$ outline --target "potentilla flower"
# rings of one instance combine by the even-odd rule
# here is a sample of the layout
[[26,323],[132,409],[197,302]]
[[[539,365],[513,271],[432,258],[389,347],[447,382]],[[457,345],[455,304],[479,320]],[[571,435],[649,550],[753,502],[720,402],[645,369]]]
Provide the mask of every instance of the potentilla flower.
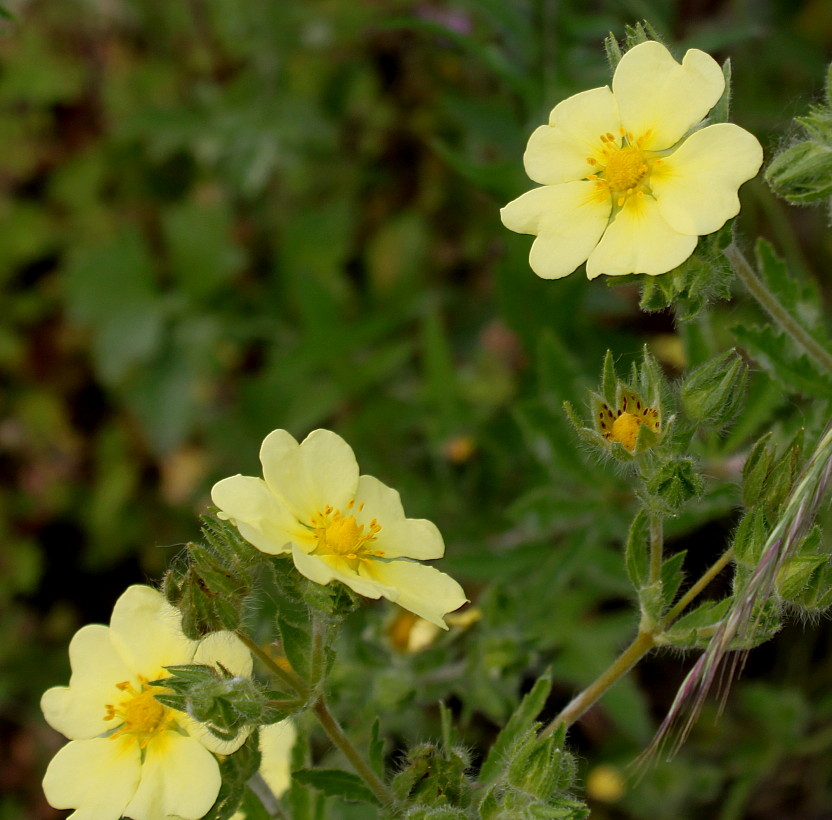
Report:
[[655,275],[671,271],[691,255],[700,236],[714,232],[739,211],[738,187],[757,173],[762,162],[762,149],[756,137],[732,123],[719,123],[699,128],[704,117],[720,98],[726,85],[719,65],[708,54],[692,48],[678,64],[662,44],[650,40],[633,47],[621,58],[610,87],[596,88],[574,95],[555,106],[547,124],[533,131],[523,160],[528,177],[544,186],[525,193],[501,209],[502,223],[513,231],[537,235],[530,252],[530,266],[541,278],[563,278],[585,261],[588,277],[637,273]]
[[222,665],[236,675],[250,675],[252,664],[249,652],[231,632],[215,632],[199,642],[188,640],[181,631],[179,612],[168,604],[159,592],[146,586],[130,586],[115,603],[109,627],[97,623],[81,627],[68,647],[72,672],[69,685],[48,689],[40,702],[48,724],[72,740],[56,754],[47,769],[43,784],[47,800],[53,807],[77,809],[70,817],[76,820],[117,820],[123,816],[138,820],[160,820],[172,815],[191,820],[204,816],[215,802],[221,783],[219,765],[213,753],[230,754],[245,741],[245,731],[230,741],[218,740],[207,728],[184,713],[162,705],[154,696],[167,690],[162,686],[153,686],[149,683],[169,676],[165,666],[184,664]]
[[372,476],[361,475],[352,449],[339,435],[327,430],[315,430],[300,444],[285,430],[275,430],[264,440],[260,452],[264,479],[239,475],[219,481],[212,489],[212,499],[221,512],[237,526],[242,536],[261,551],[271,554],[291,553],[297,570],[319,585],[338,580],[362,596],[387,599],[445,629],[443,615],[467,601],[461,586],[445,574],[418,561],[443,557],[445,545],[436,526],[427,520],[405,518],[399,494]]

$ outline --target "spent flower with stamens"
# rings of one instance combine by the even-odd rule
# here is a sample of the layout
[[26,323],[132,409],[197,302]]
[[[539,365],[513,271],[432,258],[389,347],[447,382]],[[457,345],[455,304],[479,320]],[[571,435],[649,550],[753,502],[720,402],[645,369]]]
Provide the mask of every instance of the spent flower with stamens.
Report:
[[720,67],[707,53],[691,48],[679,65],[663,45],[652,40],[633,47],[620,59],[610,87],[595,88],[570,97],[553,108],[548,123],[533,131],[523,159],[527,175],[542,186],[520,196],[501,209],[503,225],[516,232],[537,235],[530,252],[530,266],[541,278],[563,278],[585,262],[588,277],[637,273],[656,275],[673,270],[691,255],[700,236],[712,233],[739,212],[738,187],[757,173],[762,162],[762,150],[756,137],[730,122],[701,126],[702,120],[722,96],[726,84]]
[[69,685],[50,688],[40,701],[47,722],[72,740],[56,754],[47,769],[43,784],[48,802],[56,808],[76,808],[71,817],[87,820],[116,820],[124,815],[135,820],[155,820],[173,815],[190,820],[204,816],[216,799],[221,785],[219,766],[214,754],[231,754],[245,741],[248,731],[241,731],[233,740],[221,740],[187,714],[162,704],[155,696],[169,691],[157,682],[169,675],[165,667],[182,664],[220,665],[240,676],[250,675],[252,663],[249,652],[231,632],[216,632],[199,642],[187,639],[181,631],[179,614],[154,588],[133,585],[116,601],[109,627],[97,624],[86,625],[73,636],[69,650],[72,673]]
[[467,599],[457,581],[420,561],[441,558],[445,546],[437,527],[427,520],[405,518],[399,494],[372,476],[361,475],[352,449],[339,435],[327,430],[315,430],[300,444],[285,430],[275,430],[264,440],[260,452],[264,478],[237,475],[218,482],[212,490],[212,499],[221,512],[237,526],[241,535],[262,552],[272,554],[291,553],[297,571],[319,585],[338,580],[360,595],[371,598],[385,598],[445,629],[443,615],[460,607]]

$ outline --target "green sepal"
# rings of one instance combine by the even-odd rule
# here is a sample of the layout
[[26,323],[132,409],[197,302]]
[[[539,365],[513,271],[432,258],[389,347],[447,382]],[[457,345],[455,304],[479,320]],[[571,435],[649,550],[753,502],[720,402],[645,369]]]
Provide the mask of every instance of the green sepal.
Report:
[[756,505],[743,516],[734,535],[732,544],[734,561],[750,569],[754,568],[760,561],[768,534],[762,505]]
[[745,461],[742,472],[742,497],[744,508],[749,509],[756,505],[760,498],[772,464],[776,455],[776,450],[772,443],[773,434],[769,431],[757,441]]
[[466,749],[456,746],[448,748],[441,744],[422,743],[408,750],[402,770],[393,779],[391,787],[397,799],[433,807],[444,806],[456,806],[467,807],[472,801],[473,783],[467,774],[471,764],[470,755]]
[[224,740],[232,740],[245,726],[270,724],[286,716],[275,710],[269,703],[269,698],[257,682],[250,678],[234,675],[220,664],[216,667],[204,665],[191,664],[165,667],[171,676],[154,681],[151,685],[163,687],[172,691],[155,694],[156,699],[165,705],[187,713],[197,721],[204,724],[213,735]]
[[614,357],[611,350],[608,349],[605,356],[603,365],[601,383],[601,395],[609,407],[615,407],[617,400],[618,381],[616,373]]
[[680,392],[682,406],[687,416],[697,424],[719,431],[731,424],[742,409],[747,382],[748,367],[736,350],[732,349],[704,363],[689,373],[683,381]]
[[710,111],[708,115],[708,124],[720,123],[729,121],[730,114],[731,92],[732,70],[730,58],[724,61],[722,65],[722,71],[725,83],[724,89],[720,98]]

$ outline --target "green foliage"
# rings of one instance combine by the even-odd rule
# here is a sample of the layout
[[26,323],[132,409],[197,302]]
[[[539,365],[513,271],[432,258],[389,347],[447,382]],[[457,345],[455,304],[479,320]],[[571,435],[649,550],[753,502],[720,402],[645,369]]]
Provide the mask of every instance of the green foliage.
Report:
[[830,72],[827,68],[824,101],[810,107],[808,114],[794,119],[807,138],[796,142],[779,152],[768,165],[765,174],[766,180],[774,192],[790,203],[798,205],[812,204],[826,201],[832,193],[832,105],[830,91]]
[[736,350],[730,350],[724,354],[708,361],[691,371],[683,381],[680,393],[682,407],[689,418],[698,423],[717,430],[721,430],[733,423],[743,406],[749,369]]
[[204,723],[215,737],[225,741],[234,740],[245,727],[274,723],[287,716],[269,705],[266,694],[252,679],[234,675],[226,669],[194,664],[165,667],[171,675],[152,684],[172,691],[159,693],[155,697],[163,704],[188,714],[200,723]]
[[252,590],[251,570],[260,561],[258,552],[247,543],[230,523],[203,515],[202,533],[206,539],[206,545],[192,543],[188,545],[186,555],[179,558],[179,566],[167,571],[164,577],[162,587],[168,602],[177,607],[182,615],[182,627],[187,637],[195,640],[213,631],[237,629],[242,622]]
[[293,772],[293,777],[300,783],[321,792],[327,796],[343,798],[348,801],[353,801],[378,805],[378,801],[360,778],[356,775],[341,770],[317,769],[300,769]]
[[[0,442],[8,481],[0,498],[0,608],[9,626],[0,647],[8,749],[36,749],[14,763],[0,816],[34,816],[43,762],[51,751],[36,708],[39,692],[67,677],[65,642],[80,623],[106,619],[115,588],[162,574],[175,545],[189,540],[212,481],[233,473],[257,474],[256,445],[275,426],[302,434],[329,425],[349,438],[367,471],[401,490],[407,509],[437,521],[445,537],[449,570],[465,580],[480,618],[413,649],[394,642],[394,604],[359,602],[342,584],[319,587],[298,576],[288,556],[264,557],[241,540],[231,524],[211,522],[166,575],[164,587],[191,637],[242,626],[327,696],[378,775],[439,730],[436,702],[454,702],[454,739],[435,745],[429,758],[441,771],[407,787],[424,803],[453,797],[469,805],[409,805],[408,817],[583,817],[570,755],[553,738],[537,741],[532,727],[546,702],[557,708],[610,664],[636,630],[632,587],[656,620],[733,535],[737,592],[742,591],[805,459],[790,440],[803,425],[812,441],[828,418],[831,379],[774,327],[755,326],[742,293],[726,308],[732,277],[721,255],[734,229],[700,239],[696,254],[670,275],[620,279],[612,290],[579,277],[544,283],[526,270],[527,246],[500,232],[495,210],[527,185],[520,160],[526,137],[560,99],[610,81],[598,46],[609,29],[627,36],[606,43],[611,68],[636,43],[681,32],[685,45],[732,53],[734,85],[710,113],[714,123],[734,114],[768,146],[778,143],[784,108],[807,94],[824,69],[818,3],[772,6],[764,35],[743,3],[724,9],[716,29],[704,13],[648,3],[655,26],[626,24],[627,5],[473,0],[449,4],[226,3],[23,3],[3,28],[0,98],[4,163],[0,356]],[[592,814],[632,818],[766,815],[787,793],[789,809],[819,816],[830,763],[821,732],[832,715],[822,683],[829,667],[808,629],[765,658],[801,691],[741,683],[720,722],[705,721],[681,757],[650,772],[611,808],[595,797]],[[830,347],[823,291],[807,276],[826,259],[828,231],[822,216],[804,213],[796,234],[759,187],[742,190],[741,236],[771,231],[789,266],[761,241],[756,264],[768,287],[822,346]],[[581,732],[581,766],[627,762],[639,753],[678,673],[678,653],[656,651],[648,675],[623,680],[603,698]],[[295,820],[365,820],[376,807],[350,803],[344,763],[300,713],[294,770],[336,773],[329,787],[294,779],[283,808]],[[784,569],[746,647],[772,636],[786,611],[817,613],[829,607],[826,520]],[[598,398],[614,407],[628,390],[661,406],[659,436],[642,425],[633,454],[598,435],[586,399],[606,350]],[[825,191],[827,102],[803,118],[803,148],[768,168],[792,196],[807,201]],[[222,763],[224,788],[210,818],[231,817],[240,802],[250,820],[264,819],[267,811],[245,783],[258,766],[255,736]],[[674,649],[702,648],[733,600],[730,596],[689,609],[661,638]],[[228,726],[255,712],[219,671],[202,680],[205,714]],[[718,374],[732,324],[750,369],[745,410]],[[648,506],[668,513],[662,579],[650,585]],[[736,475],[744,458],[743,517],[735,522]],[[537,684],[515,713],[518,698],[548,665],[554,686]],[[324,629],[322,656],[311,666],[313,623]],[[486,756],[476,789],[466,757]],[[303,709],[302,699],[269,692],[291,711]],[[657,362],[638,357],[646,339]],[[664,336],[679,352],[660,356]]]
[[[647,312],[662,311],[672,306],[678,321],[689,321],[696,318],[709,305],[715,301],[730,298],[730,286],[733,279],[732,269],[721,252],[731,243],[733,236],[733,219],[729,221],[716,232],[700,238],[693,254],[678,267],[664,275],[653,277],[637,277],[642,289],[640,307]],[[620,283],[611,279],[610,287]]]

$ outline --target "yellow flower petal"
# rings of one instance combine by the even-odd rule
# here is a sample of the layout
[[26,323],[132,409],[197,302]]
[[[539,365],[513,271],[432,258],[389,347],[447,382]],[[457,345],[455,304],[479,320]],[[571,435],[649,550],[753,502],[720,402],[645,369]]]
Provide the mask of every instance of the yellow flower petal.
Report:
[[680,66],[662,44],[649,40],[632,48],[624,55],[615,71],[612,88],[618,104],[623,127],[637,138],[642,138],[641,147],[646,150],[663,150],[671,147],[692,127],[702,120],[722,95],[725,83],[721,68],[711,56],[697,49],[688,50]]
[[169,731],[152,739],[146,748],[139,786],[133,798],[124,810],[124,815],[134,820],[158,820],[173,815],[189,820],[196,820],[206,814],[216,799],[221,783],[218,763],[214,756],[195,739]]
[[685,234],[704,235],[716,231],[729,219],[739,213],[738,187],[758,173],[763,159],[762,149],[758,140],[752,134],[731,123],[718,123],[695,132],[652,171],[650,184],[662,215],[675,230]]
[[63,809],[76,808],[76,812],[72,816],[73,820],[119,820],[125,812],[125,808],[135,793],[140,779],[141,763],[139,745],[134,743],[122,743],[104,737],[70,742],[58,752],[48,765],[43,782],[44,793],[49,804],[55,808]]
[[355,494],[359,477],[358,465],[352,450],[340,436],[328,430],[314,430],[299,446],[286,431],[278,430],[267,436],[261,447],[260,455],[264,478],[270,489],[285,501],[298,520],[305,523],[310,516],[329,505],[341,509]]
[[135,672],[151,679],[157,675],[163,666],[190,663],[198,642],[188,640],[181,631],[181,613],[166,602],[161,593],[148,586],[136,585],[128,588],[117,601],[114,607],[110,624],[110,636],[113,643],[130,668]]
[[388,558],[400,558],[404,557],[422,560],[430,560],[443,557],[445,550],[444,541],[436,525],[425,519],[405,519],[384,524],[379,532],[374,546]]
[[359,520],[363,521],[368,516],[387,523],[406,518],[399,493],[374,477],[367,475],[360,475],[355,496],[355,504],[352,512],[362,504],[365,504],[365,514]]
[[[396,590],[370,579],[360,577],[358,573],[352,569],[346,560],[337,555],[324,555],[320,556],[306,554],[295,546],[293,550],[293,558],[295,566],[301,574],[316,583],[325,585],[335,580],[342,582],[358,594],[368,598],[377,599],[382,596],[395,600]],[[374,561],[362,561],[361,564],[378,563]]]
[[530,265],[538,276],[548,279],[561,278],[573,272],[589,255],[598,242],[607,225],[611,208],[611,198],[603,191],[598,191],[592,181],[578,181],[534,189],[507,204],[500,212],[503,225],[516,232],[538,234],[530,253]]
[[388,595],[384,596],[406,609],[444,629],[448,628],[443,619],[443,615],[458,608],[468,600],[461,586],[449,576],[430,566],[410,561],[392,561],[390,562],[363,562],[360,571],[385,586],[395,590],[395,598]]
[[285,505],[269,488],[265,481],[259,478],[237,475],[222,480],[213,486],[211,493],[212,501],[237,527],[242,537],[262,552],[269,554],[278,554],[290,551],[290,542],[304,536],[305,530]]
[[81,628],[74,636],[69,647],[70,664],[73,671],[69,686],[54,687],[45,692],[41,700],[41,707],[47,721],[51,726],[69,738],[76,739],[93,738],[113,728],[112,721],[104,721],[105,703],[116,703],[122,699],[123,693],[117,689],[115,684],[122,681],[137,683],[135,676],[128,668],[112,644],[108,627],[98,624],[92,624]]
[[268,786],[276,797],[280,797],[289,787],[291,783],[291,752],[297,737],[297,732],[292,721],[288,719],[260,728],[259,746],[261,754],[261,760],[260,773]]
[[534,181],[544,185],[550,185],[584,179],[599,169],[588,161],[589,157],[600,159],[603,147],[600,136],[609,133],[618,135],[620,124],[617,103],[610,89],[605,86],[576,94],[559,103],[551,112],[548,125],[541,126],[534,131],[529,140],[524,156],[524,166],[529,177]]
[[676,267],[689,257],[697,244],[697,237],[678,233],[670,227],[660,213],[656,201],[649,196],[639,197],[631,196],[609,225],[600,242],[587,261],[587,277],[592,279],[602,274],[615,275],[638,273],[653,275],[664,273]]

